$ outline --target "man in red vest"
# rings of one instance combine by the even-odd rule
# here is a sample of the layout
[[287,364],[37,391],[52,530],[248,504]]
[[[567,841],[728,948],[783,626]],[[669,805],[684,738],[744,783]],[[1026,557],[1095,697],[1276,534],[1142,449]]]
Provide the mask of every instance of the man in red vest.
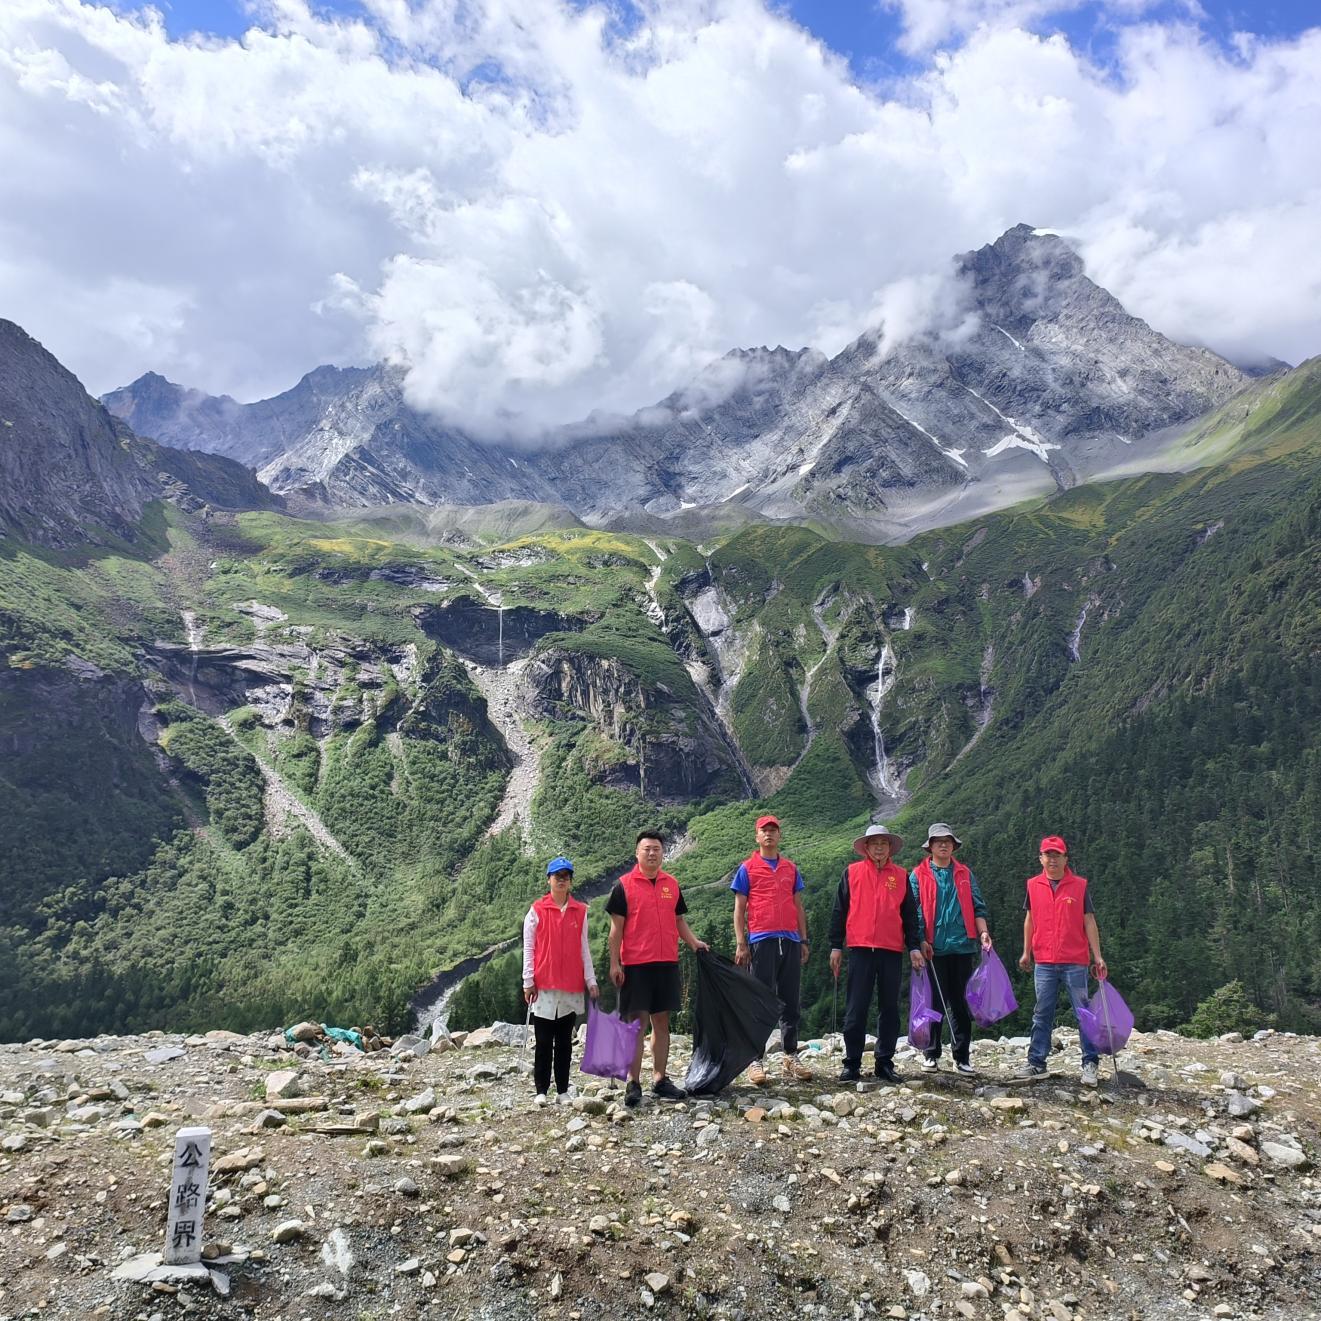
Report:
[[[932,823],[923,847],[928,856],[911,873],[909,882],[917,904],[922,953],[929,963],[939,991],[944,1018],[950,1027],[952,1053],[957,1073],[973,1075],[970,1059],[972,1022],[966,998],[967,983],[974,970],[978,944],[989,951],[992,944],[987,922],[987,911],[977,880],[969,868],[953,856],[963,843],[944,822]],[[944,1022],[935,1026],[923,1063],[923,1071],[936,1071],[941,1053]]]
[[879,1016],[875,1054],[875,1073],[880,1080],[894,1084],[903,1081],[892,1065],[899,1031],[899,997],[905,949],[912,968],[919,971],[925,964],[919,946],[916,906],[905,869],[890,860],[902,847],[903,840],[881,825],[872,825],[852,846],[861,859],[845,868],[832,910],[830,969],[838,980],[844,948],[848,949],[849,960],[843,1033],[845,1052],[841,1081],[859,1082],[867,1019],[873,996],[879,989]]
[[[1060,985],[1066,987],[1075,1012],[1088,998],[1088,954],[1098,979],[1105,979],[1109,973],[1101,953],[1099,933],[1085,879],[1069,867],[1067,846],[1062,836],[1052,835],[1041,839],[1039,859],[1043,870],[1026,882],[1023,952],[1018,965],[1026,970],[1036,963],[1034,975],[1036,998],[1027,1063],[1018,1070],[1019,1077],[1045,1076]],[[1099,1051],[1080,1029],[1082,1060],[1081,1083],[1092,1088],[1098,1083]]]
[[[797,1060],[800,1005],[801,968],[810,953],[802,894],[804,885],[795,863],[780,855],[781,828],[777,818],[768,814],[756,820],[757,851],[738,867],[730,887],[734,894],[735,964],[752,969],[752,973],[782,1001],[780,1024],[784,1054],[784,1071],[790,1079],[809,1081],[814,1075]],[[748,1068],[749,1081],[762,1086],[768,1079],[760,1059]]]
[[674,877],[661,870],[665,841],[658,831],[644,830],[637,836],[636,866],[618,880],[605,906],[612,922],[608,941],[611,980],[619,990],[620,1017],[639,1019],[643,1024],[625,1092],[625,1105],[636,1106],[641,1102],[640,1072],[646,1026],[650,1022],[652,1039],[653,1093],[657,1098],[676,1101],[685,1099],[687,1093],[667,1077],[670,1014],[680,1007],[681,992],[678,968],[678,943],[681,938],[694,952],[710,948],[693,934],[685,918],[686,904]]

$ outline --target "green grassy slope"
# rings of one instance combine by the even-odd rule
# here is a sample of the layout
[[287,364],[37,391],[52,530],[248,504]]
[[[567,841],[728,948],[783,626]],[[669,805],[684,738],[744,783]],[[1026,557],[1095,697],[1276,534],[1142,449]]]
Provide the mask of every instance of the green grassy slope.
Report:
[[[537,644],[614,660],[690,722],[704,701],[679,656],[710,655],[684,604],[709,578],[748,645],[732,720],[747,759],[781,787],[764,800],[785,820],[787,849],[806,874],[811,925],[820,941],[849,841],[870,816],[871,725],[865,702],[883,640],[894,648],[898,676],[881,712],[887,746],[912,795],[897,824],[913,840],[933,817],[953,821],[987,892],[1001,944],[1016,954],[1022,889],[1041,832],[1062,830],[1091,881],[1115,978],[1149,1026],[1183,1022],[1206,994],[1236,977],[1284,1024],[1316,1025],[1318,1002],[1321,655],[1321,431],[1310,365],[1204,425],[1212,466],[1086,486],[891,548],[830,541],[803,527],[749,525],[711,549],[665,537],[660,574],[648,542],[620,533],[560,526],[469,547],[428,537],[411,516],[331,525],[262,512],[204,524],[153,506],[140,545],[62,556],[7,542],[0,549],[0,815],[16,825],[0,864],[0,1037],[156,1026],[250,1026],[305,1015],[401,1027],[411,993],[432,972],[511,934],[542,885],[543,854],[567,850],[588,880],[625,864],[638,827],[657,821],[693,841],[675,868],[689,893],[695,927],[729,949],[728,873],[749,850],[757,804],[709,802],[663,809],[603,780],[631,751],[582,719],[548,722],[536,731],[543,764],[531,846],[485,834],[507,782],[508,757],[463,666],[421,631],[414,612],[475,592],[473,577],[507,604],[554,610],[581,625]],[[253,645],[365,648],[387,677],[375,686],[346,666],[333,731],[317,739],[301,688],[284,722],[268,729],[251,710],[228,712],[234,735],[183,703],[143,661],[156,641],[183,643],[182,609],[193,611],[209,645]],[[516,974],[498,960],[455,1001],[457,1021],[516,1012]],[[320,846],[296,818],[274,830],[263,815],[261,762],[346,852]],[[830,988],[820,942],[806,980],[810,1030],[829,1025]],[[401,646],[417,649],[406,680],[381,658]],[[153,706],[164,733],[152,748],[137,729]],[[240,605],[256,600],[286,616],[260,625]],[[654,708],[629,713],[628,730],[650,730]],[[1085,605],[1077,658],[1069,647]]]

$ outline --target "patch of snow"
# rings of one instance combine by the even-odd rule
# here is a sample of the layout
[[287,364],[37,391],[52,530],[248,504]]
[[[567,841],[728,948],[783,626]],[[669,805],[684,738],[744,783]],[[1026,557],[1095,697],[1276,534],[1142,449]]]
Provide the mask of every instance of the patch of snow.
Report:
[[1022,352],[1026,352],[1025,347],[1014,337],[1001,327],[993,324],[992,328],[996,330],[1009,339],[1012,344]]
[[986,456],[991,457],[1009,448],[1023,448],[1038,455],[1043,461],[1048,462],[1047,450],[1062,448],[1047,440],[1027,424],[1021,424],[1011,417],[1003,413],[993,404],[978,392],[965,384],[963,388],[975,397],[1012,428],[1012,434],[1004,437],[995,445],[983,452]]
[[1017,434],[1012,434],[1004,437],[993,446],[982,452],[988,457],[993,457],[1011,448],[1020,448],[1036,454],[1044,462],[1048,462],[1047,450],[1060,448],[1056,445],[1048,444],[1043,445],[1027,439]]
[[965,452],[965,448],[946,448],[937,437],[909,417],[891,402],[891,406],[898,415],[911,426],[929,439],[943,455],[958,463],[966,469],[968,465],[961,455]]

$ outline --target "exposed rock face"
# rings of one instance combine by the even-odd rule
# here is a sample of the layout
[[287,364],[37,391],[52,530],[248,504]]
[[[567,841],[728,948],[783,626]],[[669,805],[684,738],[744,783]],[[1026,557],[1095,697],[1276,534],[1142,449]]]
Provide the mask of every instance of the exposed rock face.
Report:
[[690,801],[719,793],[738,796],[742,781],[733,757],[718,727],[694,700],[686,701],[661,684],[647,685],[618,660],[553,648],[532,658],[523,675],[524,702],[532,717],[559,719],[572,718],[589,720],[622,755],[615,761],[606,760],[597,768],[604,783],[637,788],[652,801]]
[[144,505],[155,494],[152,483],[123,443],[108,412],[85,392],[75,377],[38,343],[13,323],[0,320],[0,531],[58,547],[88,541],[87,528],[132,539]]
[[307,374],[295,387],[275,397],[244,406],[227,396],[216,397],[172,383],[152,371],[131,384],[106,395],[103,401],[112,413],[126,421],[136,433],[182,449],[203,449],[232,458],[255,469],[324,426],[327,415],[351,390],[378,375],[378,369],[322,367]]
[[445,645],[466,659],[487,667],[504,665],[528,655],[536,642],[550,632],[579,631],[584,626],[581,619],[523,606],[500,607],[463,595],[441,606],[420,608],[414,612],[414,617],[427,636]]
[[215,455],[188,455],[139,438],[86,393],[76,378],[36,341],[11,322],[0,320],[0,531],[55,547],[104,542],[108,536],[134,541],[145,503],[163,497],[194,511],[207,506],[230,509],[269,507],[279,502],[241,465]]
[[169,643],[156,643],[147,659],[185,701],[216,717],[241,706],[255,707],[265,725],[301,728],[317,737],[356,727],[382,710],[388,686],[408,683],[415,677],[416,649],[410,645],[387,647],[344,641],[334,646],[316,649],[300,644],[256,642],[246,647],[191,648]]
[[993,507],[1095,471],[1138,437],[1214,408],[1248,381],[1245,373],[1207,350],[1176,345],[1133,316],[1086,276],[1080,259],[1060,237],[1021,225],[954,264],[960,306],[949,322],[890,347],[883,326],[862,336],[832,360],[810,349],[738,349],[711,365],[693,384],[627,419],[561,428],[535,453],[480,442],[406,405],[399,373],[384,367],[351,371],[320,367],[284,396],[246,406],[200,396],[149,376],[106,398],[135,425],[183,443],[265,463],[260,475],[275,489],[338,507],[390,503],[459,504],[514,499],[561,502],[592,522],[643,525],[689,508],[734,503],[754,517],[801,517],[804,513],[891,529],[953,507]]

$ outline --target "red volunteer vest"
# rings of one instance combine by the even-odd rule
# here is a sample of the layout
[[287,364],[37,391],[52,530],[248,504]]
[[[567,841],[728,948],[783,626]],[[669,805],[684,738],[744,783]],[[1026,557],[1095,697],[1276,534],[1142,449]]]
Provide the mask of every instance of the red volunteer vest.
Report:
[[1026,883],[1032,923],[1032,956],[1038,963],[1087,965],[1091,959],[1084,923],[1084,914],[1087,880],[1067,869],[1064,877],[1056,890],[1044,872],[1030,878]]
[[549,892],[532,905],[539,919],[535,935],[533,975],[537,990],[556,990],[581,993],[585,988],[585,975],[582,954],[582,934],[587,912],[587,904],[570,897],[563,912]]
[[902,951],[906,948],[900,909],[908,887],[907,872],[892,861],[879,868],[869,859],[862,859],[851,864],[848,869],[850,904],[846,922],[845,938],[847,946]]
[[661,870],[653,883],[636,867],[621,878],[627,904],[627,913],[621,945],[620,963],[628,965],[656,962],[678,963],[678,934],[676,909],[680,891],[675,878]]
[[749,878],[747,922],[750,935],[766,932],[798,931],[798,914],[794,894],[794,887],[798,878],[797,868],[793,862],[781,855],[777,867],[773,869],[758,851],[744,862]]
[[[938,884],[930,858],[926,858],[915,868],[918,879],[918,896],[924,918],[926,939],[935,947],[935,920]],[[955,859],[953,863],[954,882],[967,934],[972,940],[977,938],[971,882],[970,868]]]

